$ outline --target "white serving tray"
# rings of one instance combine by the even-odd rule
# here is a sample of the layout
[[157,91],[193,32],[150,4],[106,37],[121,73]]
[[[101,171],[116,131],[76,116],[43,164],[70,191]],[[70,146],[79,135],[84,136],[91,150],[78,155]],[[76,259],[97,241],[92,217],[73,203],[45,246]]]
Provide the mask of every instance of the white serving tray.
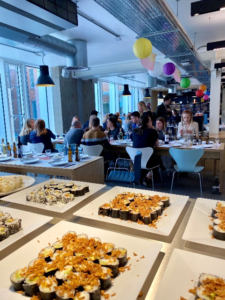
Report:
[[[47,243],[54,243],[57,238],[61,238],[64,234],[70,230],[74,231],[78,234],[84,233],[88,235],[88,237],[99,237],[104,242],[110,242],[114,243],[116,247],[123,247],[127,249],[129,258],[128,265],[132,265],[130,271],[126,271],[113,280],[113,286],[106,291],[110,294],[116,293],[115,300],[122,300],[127,299],[132,300],[136,300],[139,293],[162,247],[161,243],[143,239],[132,237],[125,235],[111,232],[64,221],[62,221],[57,224],[7,257],[0,262],[0,291],[1,299],[14,300],[25,300],[28,298],[13,291],[10,280],[10,275],[17,269],[27,266],[29,262],[36,258],[41,249],[49,245]],[[132,255],[134,251],[138,255],[136,256]],[[145,258],[139,259],[144,255]],[[124,298],[124,292],[126,295]]]
[[213,225],[213,222],[209,216],[210,216],[212,212],[212,208],[214,208],[219,200],[212,200],[208,199],[198,198],[196,201],[195,205],[184,233],[182,239],[191,242],[225,249],[225,241],[221,241],[216,239],[212,239],[212,231],[209,230],[209,225]]
[[30,176],[20,175],[18,175],[14,174],[16,175],[3,176],[8,178],[13,177],[22,177],[23,179],[24,185],[18,189],[5,193],[0,193],[0,197],[15,193],[21,190],[25,189],[30,186],[34,183],[35,183],[35,178],[34,178]]
[[11,245],[20,239],[24,237],[35,230],[39,228],[45,224],[51,221],[53,218],[32,213],[6,207],[2,206],[0,206],[0,211],[6,212],[10,213],[13,218],[23,219],[22,220],[22,230],[13,235],[11,235],[6,239],[0,242],[0,251]]
[[26,201],[26,195],[30,192],[32,192],[35,188],[44,187],[45,184],[49,184],[51,181],[62,182],[72,182],[70,181],[72,180],[55,179],[55,178],[46,181],[40,184],[38,184],[29,188],[24,191],[18,192],[3,198],[1,200],[14,203],[33,207],[53,212],[62,213],[66,212],[68,210],[77,205],[84,200],[98,191],[105,187],[105,185],[77,181],[71,181],[75,183],[73,184],[84,186],[86,183],[89,187],[90,192],[86,193],[85,194],[84,196],[76,197],[75,196],[75,200],[66,204],[61,203],[58,202],[56,205],[50,206],[33,202]]
[[[165,236],[169,236],[178,219],[184,208],[189,198],[188,196],[183,196],[171,194],[167,194],[154,191],[143,190],[127,188],[117,186],[112,189],[88,204],[74,213],[75,216],[112,224],[114,224],[138,230],[156,234]],[[146,195],[150,195],[169,196],[171,204],[163,213],[162,217],[158,223],[157,221],[157,229],[146,225],[141,225],[134,222],[133,223],[125,221],[118,219],[114,219],[110,217],[104,217],[98,214],[98,210],[101,205],[111,200],[118,194],[123,192],[142,193]]]
[[225,278],[224,272],[225,264],[225,260],[215,258],[208,256],[198,254],[181,250],[175,249],[173,252],[163,277],[159,286],[154,300],[179,300],[181,296],[188,300],[195,300],[195,295],[188,293],[189,289],[192,289],[197,286],[198,281],[200,273],[207,273]]

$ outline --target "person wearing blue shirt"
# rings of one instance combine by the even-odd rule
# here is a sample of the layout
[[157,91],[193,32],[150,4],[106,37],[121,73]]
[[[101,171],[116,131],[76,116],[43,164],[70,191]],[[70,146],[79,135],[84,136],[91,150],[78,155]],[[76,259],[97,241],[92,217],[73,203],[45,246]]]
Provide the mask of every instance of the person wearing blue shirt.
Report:
[[131,114],[132,127],[133,129],[139,127],[140,119],[140,113],[137,111],[135,111],[132,113]]

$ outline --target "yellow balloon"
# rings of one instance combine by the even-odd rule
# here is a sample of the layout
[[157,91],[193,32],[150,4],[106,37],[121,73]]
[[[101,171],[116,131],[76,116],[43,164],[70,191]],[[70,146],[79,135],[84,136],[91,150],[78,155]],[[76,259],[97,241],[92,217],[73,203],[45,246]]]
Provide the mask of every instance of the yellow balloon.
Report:
[[133,47],[133,51],[136,57],[140,58],[141,59],[147,58],[151,53],[152,51],[152,44],[148,39],[144,38],[140,38],[134,43]]
[[208,88],[206,86],[202,84],[203,85],[200,85],[199,89],[203,91],[203,92]]

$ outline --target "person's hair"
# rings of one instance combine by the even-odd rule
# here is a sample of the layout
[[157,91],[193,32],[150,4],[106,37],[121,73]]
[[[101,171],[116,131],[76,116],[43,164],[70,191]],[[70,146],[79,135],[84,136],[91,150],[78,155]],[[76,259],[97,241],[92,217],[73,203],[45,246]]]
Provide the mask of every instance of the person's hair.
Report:
[[108,113],[104,116],[103,121],[103,123],[105,123],[109,117],[110,114]]
[[178,113],[176,109],[172,109],[172,111],[174,111],[175,116],[178,116]]
[[147,102],[146,105],[150,104],[148,105],[151,106],[151,103],[149,102]]
[[98,127],[100,125],[100,121],[98,117],[94,118],[93,118],[91,122],[92,123],[92,127]]
[[22,136],[29,135],[32,130],[33,132],[33,129],[30,124],[30,123],[33,119],[32,118],[28,118],[25,122],[23,126],[19,135],[20,136]]
[[81,128],[81,123],[78,121],[73,121],[71,125],[71,127],[76,128],[78,127]]
[[164,102],[170,100],[171,98],[172,97],[166,96],[165,95]]
[[36,131],[36,135],[39,136],[43,135],[47,133],[47,131],[45,127],[45,121],[41,119],[37,119],[39,120],[36,120],[34,128]]
[[119,119],[120,114],[121,113],[117,112],[114,114],[118,116]]
[[143,108],[143,112],[139,112],[140,114],[140,116],[142,116],[144,112],[150,111],[149,110],[147,107],[145,102],[144,101],[140,101],[139,103],[138,101],[138,105],[142,106]]
[[113,117],[116,121],[117,123],[118,121],[118,116],[115,114],[114,113]]
[[131,113],[131,117],[132,116],[140,118],[140,113],[137,111],[135,111]]
[[149,127],[146,125],[148,124],[150,119],[152,119],[147,115],[143,115],[140,119],[140,125],[139,127],[134,129],[134,131],[136,131],[138,135],[143,135],[143,130]]
[[113,117],[109,117],[108,120],[112,123],[115,128],[118,127],[117,124],[117,122],[115,118]]
[[190,123],[194,122],[193,121],[193,117],[192,112],[188,110],[184,110],[182,113],[181,119],[182,125],[183,126],[184,125],[184,121],[183,116],[184,114],[188,114],[189,115],[191,120]]
[[131,115],[129,114],[126,115],[126,120],[130,121],[131,119]]
[[89,129],[93,128],[92,127],[92,120],[98,117],[95,115],[91,115],[89,119]]
[[109,117],[113,117],[114,115],[115,114],[109,113]]
[[[159,121],[163,123],[163,130],[165,133],[166,129],[166,122],[164,118],[162,117],[160,117],[156,119],[156,122]],[[156,127],[157,131],[158,131],[158,130]]]

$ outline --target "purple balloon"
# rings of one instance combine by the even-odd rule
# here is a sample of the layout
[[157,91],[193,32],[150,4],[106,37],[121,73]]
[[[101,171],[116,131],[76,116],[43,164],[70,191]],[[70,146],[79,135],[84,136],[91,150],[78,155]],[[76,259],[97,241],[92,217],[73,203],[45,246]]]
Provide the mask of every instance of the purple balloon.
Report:
[[172,75],[175,71],[176,68],[174,64],[170,62],[168,63],[167,63],[163,66],[163,70],[164,74],[168,75]]

